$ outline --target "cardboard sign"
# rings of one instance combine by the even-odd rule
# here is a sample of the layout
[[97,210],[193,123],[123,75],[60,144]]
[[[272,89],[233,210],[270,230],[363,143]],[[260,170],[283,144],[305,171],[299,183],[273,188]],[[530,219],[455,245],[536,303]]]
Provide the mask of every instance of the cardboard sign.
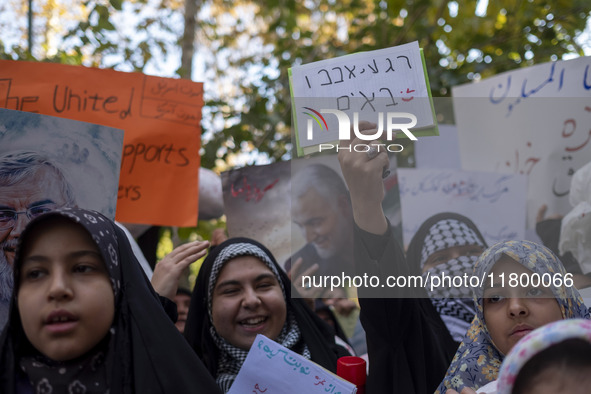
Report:
[[[390,48],[353,54],[293,67],[289,70],[292,101],[292,112],[298,156],[319,151],[319,144],[336,142],[339,138],[339,123],[333,114],[322,114],[323,109],[338,110],[348,115],[353,126],[356,113],[359,121],[364,120],[384,125],[384,137],[389,123],[387,113],[409,113],[416,116],[416,125],[410,131],[416,135],[438,135],[437,131],[427,74],[422,53],[418,46],[418,41]],[[409,124],[408,120],[401,116],[392,119],[392,123]],[[399,136],[406,135],[399,131]]]
[[421,138],[414,143],[416,168],[460,169],[461,166],[457,128],[453,125],[446,125],[438,124],[439,136],[431,138]]
[[56,64],[15,61],[0,61],[0,108],[12,109],[50,115],[109,126],[125,130],[125,136],[118,194],[117,221],[160,225],[195,226],[197,222],[198,202],[198,183],[201,109],[203,104],[203,84],[184,80],[152,77],[137,73],[126,73],[114,71]]
[[591,56],[542,64],[501,74],[476,83],[460,86],[453,89],[455,117],[458,129],[462,168],[480,171],[493,171],[528,175],[528,228],[535,227],[536,212],[544,204],[548,205],[548,214],[565,214],[571,209],[568,199],[571,177],[574,172],[588,162],[591,157]]
[[262,335],[258,334],[255,339],[246,359],[241,368],[228,394],[256,393],[275,394],[299,394],[303,393],[342,394],[355,394],[358,390],[352,383],[348,382],[311,361]]
[[402,211],[403,234],[404,244],[408,245],[421,224],[430,217],[440,212],[452,212],[461,214],[472,220],[479,229],[489,245],[505,240],[525,238],[525,210],[527,177],[519,174],[503,174],[455,170],[398,168],[398,173]]

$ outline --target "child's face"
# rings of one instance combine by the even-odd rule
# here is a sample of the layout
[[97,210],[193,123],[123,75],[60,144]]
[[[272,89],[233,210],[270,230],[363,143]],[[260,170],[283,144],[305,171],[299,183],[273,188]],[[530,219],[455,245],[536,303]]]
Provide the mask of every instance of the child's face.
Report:
[[175,325],[180,332],[183,333],[185,328],[187,318],[190,305],[191,297],[186,294],[181,293],[176,295],[175,296],[174,301],[177,306],[178,319]]
[[591,368],[583,368],[574,372],[565,368],[557,367],[551,367],[541,370],[536,379],[532,382],[532,386],[521,392],[524,394],[588,394],[591,386]]
[[114,316],[114,294],[108,273],[98,248],[90,236],[82,227],[63,218],[49,220],[37,226],[29,236],[23,251],[22,264],[19,277],[18,306],[24,331],[31,344],[45,356],[58,361],[65,361],[80,357],[97,345],[107,334],[112,324]]
[[[487,327],[494,344],[501,353],[506,355],[513,346],[523,337],[536,328],[546,324],[563,318],[559,305],[550,288],[544,287],[510,287],[509,282],[510,273],[533,275],[531,271],[508,257],[502,257],[494,266],[491,272],[494,276],[494,287],[484,289],[484,316]],[[500,275],[504,273],[504,287],[501,287]]]

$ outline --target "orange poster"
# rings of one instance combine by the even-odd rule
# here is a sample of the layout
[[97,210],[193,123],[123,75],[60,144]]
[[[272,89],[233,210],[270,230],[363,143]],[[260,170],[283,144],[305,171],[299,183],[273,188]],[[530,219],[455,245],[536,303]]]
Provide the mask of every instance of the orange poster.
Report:
[[138,73],[129,73],[58,64],[16,61],[0,61],[0,108],[13,109],[78,120],[123,129],[125,133],[117,204],[116,219],[122,222],[188,227],[197,225],[198,201],[198,184],[201,110],[203,105],[203,84],[186,80],[154,77]]

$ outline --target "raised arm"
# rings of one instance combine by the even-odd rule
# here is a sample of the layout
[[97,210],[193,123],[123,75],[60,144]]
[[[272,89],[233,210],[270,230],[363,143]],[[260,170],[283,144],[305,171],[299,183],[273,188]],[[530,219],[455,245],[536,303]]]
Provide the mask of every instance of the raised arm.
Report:
[[[365,152],[350,152],[341,148],[351,147],[361,143],[365,144],[369,143],[356,138],[350,141],[341,141],[340,149],[338,157],[344,178],[348,186],[351,198],[353,213],[355,222],[359,228],[373,234],[382,235],[387,231],[388,225],[381,204],[385,194],[382,178],[382,170],[389,165],[387,153],[383,150],[374,157]],[[372,123],[361,121],[359,125],[359,131],[375,129],[376,125]]]

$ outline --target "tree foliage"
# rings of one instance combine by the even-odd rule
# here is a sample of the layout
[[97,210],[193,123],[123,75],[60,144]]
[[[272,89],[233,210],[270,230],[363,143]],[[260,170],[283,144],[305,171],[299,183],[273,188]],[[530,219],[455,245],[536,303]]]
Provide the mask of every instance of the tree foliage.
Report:
[[[250,40],[258,43],[259,51],[240,57],[229,64],[237,70],[258,70],[258,78],[243,78],[236,80],[243,98],[239,107],[217,110],[228,120],[235,119],[236,114],[240,113],[240,120],[234,124],[228,122],[224,131],[216,136],[214,147],[231,138],[236,148],[246,141],[253,141],[255,147],[268,153],[275,160],[285,157],[290,145],[291,112],[287,70],[292,66],[351,53],[389,47],[417,40],[424,50],[433,96],[449,96],[452,86],[520,67],[558,59],[567,54],[584,54],[574,39],[584,28],[589,15],[589,2],[577,0],[524,1],[502,0],[488,2],[488,7],[477,10],[476,5],[483,2],[465,1],[400,0],[396,1],[343,0],[312,0],[304,1],[282,0],[257,1],[255,24],[261,27],[252,36],[239,23],[224,34],[220,33],[212,37],[221,48],[239,47]],[[207,150],[206,159],[211,161],[214,150]],[[226,70],[217,68],[218,75],[222,76]],[[230,13],[232,8],[228,5],[225,12]]]
[[[291,112],[287,69],[292,66],[355,52],[379,49],[417,40],[424,50],[433,96],[449,96],[452,86],[520,67],[562,58],[566,54],[584,54],[575,39],[585,27],[590,11],[589,0],[478,0],[381,0],[264,0],[260,1],[188,0],[199,13],[196,17],[196,43],[197,55],[204,71],[196,79],[205,82],[206,100],[203,125],[204,145],[202,163],[206,168],[224,167],[237,152],[255,152],[247,159],[252,162],[266,156],[270,162],[290,158],[291,136]],[[180,64],[182,37],[191,37],[183,32],[185,3],[180,0],[87,0],[75,7],[64,9],[63,0],[33,0],[36,7],[36,48],[30,54],[26,48],[22,23],[15,28],[22,31],[17,41],[6,37],[10,23],[0,19],[0,58],[32,59],[145,72],[165,76],[173,76],[168,64],[177,64],[176,75],[187,74]],[[16,7],[12,12],[22,19],[27,10]],[[55,24],[55,16],[65,22]],[[14,0],[8,5],[23,4]]]

